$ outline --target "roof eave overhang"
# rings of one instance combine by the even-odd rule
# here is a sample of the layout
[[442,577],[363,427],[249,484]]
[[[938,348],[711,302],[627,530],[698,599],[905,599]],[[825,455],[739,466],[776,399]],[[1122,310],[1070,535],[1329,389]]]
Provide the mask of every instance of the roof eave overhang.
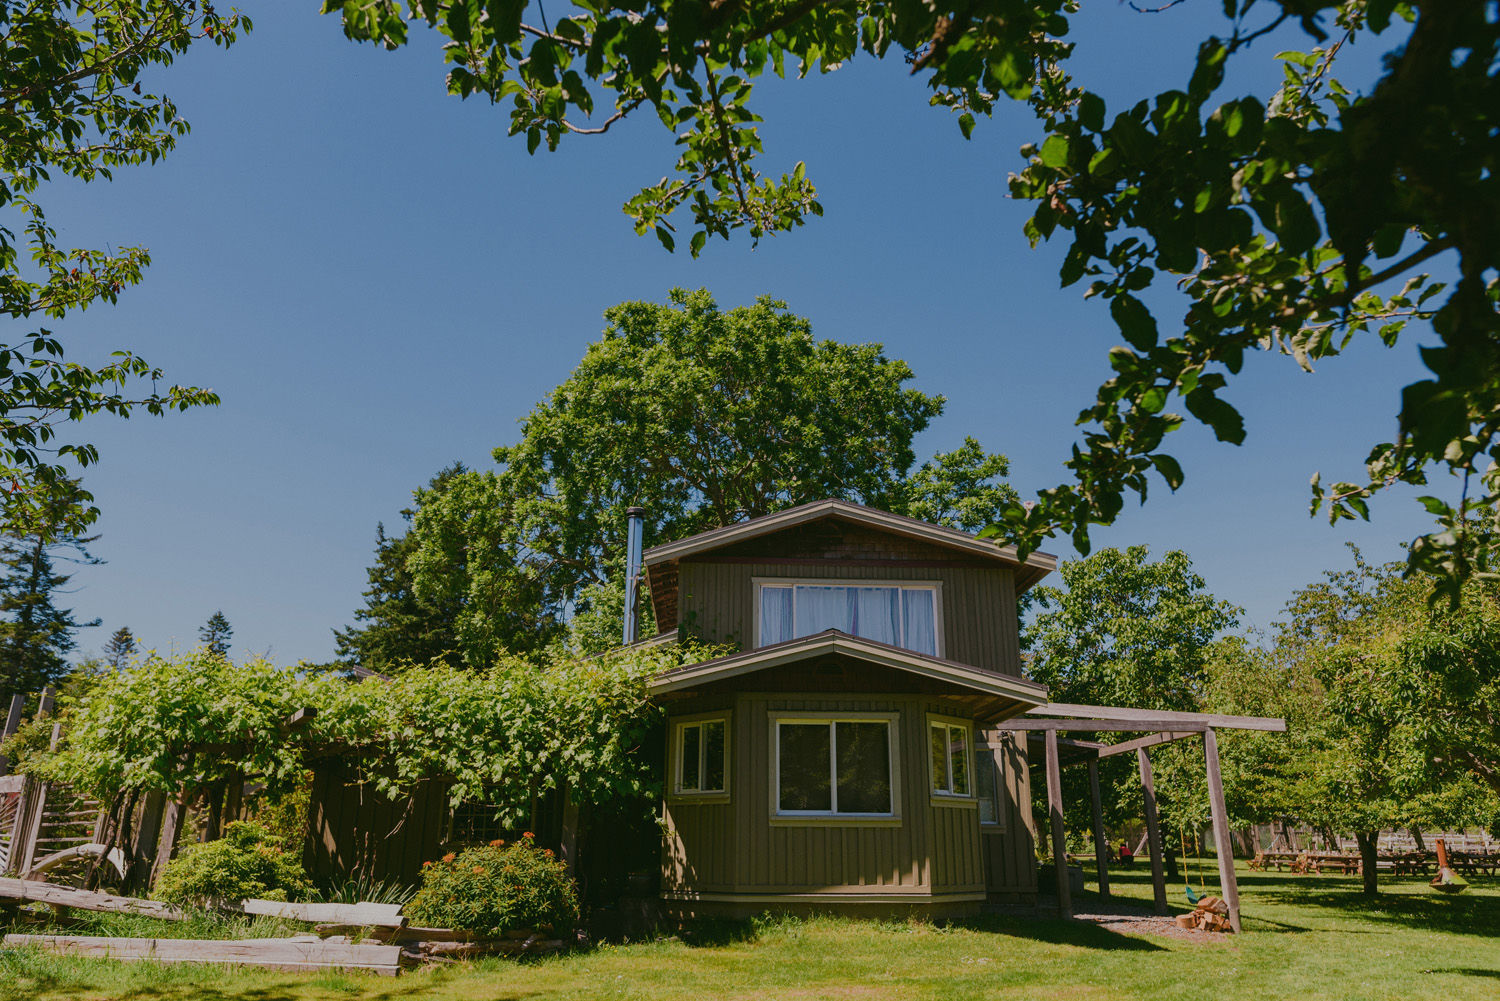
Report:
[[643,558],[647,567],[707,553],[743,541],[830,517],[834,517],[942,546],[974,557],[1008,564],[1017,567],[1026,587],[1057,568],[1056,556],[1034,551],[1023,563],[1014,546],[994,544],[960,531],[838,500],[826,500],[811,503],[654,547],[646,551]]
[[1048,703],[1047,687],[1022,679],[981,670],[837,633],[823,633],[814,636],[681,668],[658,677],[648,684],[648,694],[655,696],[686,690],[814,657],[838,654],[941,681],[979,693],[1011,700],[1017,704],[1017,713]]

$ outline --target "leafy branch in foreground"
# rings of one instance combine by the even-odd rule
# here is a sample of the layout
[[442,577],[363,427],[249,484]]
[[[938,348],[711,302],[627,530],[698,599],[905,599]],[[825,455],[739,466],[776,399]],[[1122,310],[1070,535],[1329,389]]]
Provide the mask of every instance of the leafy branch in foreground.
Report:
[[[830,72],[861,53],[879,59],[898,52],[967,136],[1003,96],[1031,102],[1047,132],[1010,183],[1013,196],[1037,203],[1025,230],[1033,243],[1068,232],[1072,238],[1060,276],[1065,287],[1089,278],[1088,294],[1104,300],[1126,343],[1109,354],[1115,372],[1080,416],[1085,438],[1067,463],[1074,481],[1045,492],[1031,509],[1015,504],[992,530],[1028,551],[1061,532],[1087,553],[1090,524],[1108,524],[1158,476],[1176,490],[1185,474],[1163,442],[1189,418],[1167,409],[1174,399],[1225,442],[1242,442],[1245,423],[1225,393],[1250,351],[1284,351],[1305,367],[1336,355],[1362,333],[1394,345],[1412,320],[1430,323],[1442,344],[1421,351],[1427,371],[1404,389],[1397,432],[1370,450],[1363,478],[1313,488],[1313,508],[1333,518],[1367,517],[1370,498],[1395,483],[1424,484],[1429,470],[1446,469],[1462,483],[1457,501],[1424,497],[1439,526],[1411,546],[1411,568],[1437,573],[1450,597],[1464,576],[1490,573],[1485,541],[1497,536],[1500,485],[1483,473],[1500,452],[1500,345],[1495,268],[1500,265],[1495,124],[1500,78],[1494,73],[1500,17],[1486,0],[1223,0],[1227,31],[1204,42],[1185,84],[1109,116],[1102,96],[1075,85],[1063,67],[1086,59],[1064,41],[1074,0],[983,0],[952,4],[729,0],[576,4],[556,22],[527,0],[324,0],[324,12],[339,11],[348,36],[394,48],[406,44],[409,20],[424,21],[446,37],[449,92],[512,101],[511,128],[533,151],[570,133],[604,133],[630,115],[651,112],[680,137],[677,170],[625,204],[636,228],[675,246],[674,210],[689,206],[696,255],[710,236],[748,228],[753,238],[793,228],[822,209],[801,166],[776,180],[757,172],[759,118],[749,108],[753,81],[765,71]],[[1301,28],[1319,47],[1282,55],[1285,81],[1275,93],[1218,98],[1228,60],[1282,27]],[[1390,38],[1382,72],[1363,92],[1334,79],[1333,66],[1346,45]],[[1192,300],[1178,330],[1161,331],[1146,292],[1171,282]],[[1421,272],[1427,262],[1455,265],[1452,287]]]
[[[126,288],[138,283],[151,258],[143,247],[97,250],[62,248],[37,196],[42,184],[60,175],[82,181],[111,180],[114,168],[154,162],[171,150],[188,128],[170,99],[142,91],[141,75],[155,65],[167,66],[199,38],[227,47],[252,25],[235,11],[225,15],[196,0],[33,0],[0,4],[0,212],[0,315],[19,321],[41,316],[54,321],[99,302],[114,303]],[[89,495],[70,483],[65,458],[84,466],[99,459],[95,445],[61,440],[60,425],[102,412],[124,417],[139,409],[155,415],[219,402],[214,392],[194,387],[157,388],[164,373],[129,351],[117,351],[106,365],[90,366],[66,360],[63,342],[45,325],[0,342],[0,483],[8,484],[10,509],[33,522],[42,511],[62,515],[52,528],[77,534],[98,515]],[[149,389],[129,393],[126,386],[149,381]]]

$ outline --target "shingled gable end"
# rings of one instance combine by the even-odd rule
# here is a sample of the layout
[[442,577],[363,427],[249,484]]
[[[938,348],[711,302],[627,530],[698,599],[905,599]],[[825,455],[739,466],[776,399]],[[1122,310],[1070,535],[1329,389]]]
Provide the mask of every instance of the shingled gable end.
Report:
[[1047,691],[1021,675],[1016,598],[1057,566],[1045,553],[1018,560],[1015,551],[958,531],[838,500],[816,502],[653,548],[645,553],[645,568],[662,640],[675,634],[731,646],[737,652],[660,675],[650,693],[668,711],[668,736],[662,898],[680,916],[748,914],[768,909],[943,915],[972,914],[983,901],[1034,901],[1036,885],[1026,748],[996,725],[1047,702]]

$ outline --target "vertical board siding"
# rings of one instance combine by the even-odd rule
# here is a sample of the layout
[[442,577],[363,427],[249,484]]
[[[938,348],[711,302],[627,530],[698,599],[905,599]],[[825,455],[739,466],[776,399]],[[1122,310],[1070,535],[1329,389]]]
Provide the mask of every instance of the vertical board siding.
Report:
[[1029,765],[1024,740],[1018,741],[1006,735],[999,758],[1003,766],[1002,789],[1006,821],[1004,833],[987,833],[983,835],[985,880],[986,890],[992,894],[1035,894],[1037,890],[1037,870],[1029,777]]
[[944,652],[946,659],[1015,676],[1021,676],[1013,572],[1008,569],[895,567],[891,566],[862,567],[821,565],[686,563],[680,567],[679,628],[712,643],[731,643],[746,651],[757,646],[753,577],[774,577],[843,580],[908,580],[922,582],[941,581]]
[[310,791],[308,835],[303,858],[310,875],[320,880],[339,881],[359,876],[414,885],[419,881],[422,861],[438,858],[446,831],[447,805],[442,784],[428,781],[418,783],[410,799],[391,801],[368,784],[360,784],[354,771],[344,761],[328,760],[316,767]]

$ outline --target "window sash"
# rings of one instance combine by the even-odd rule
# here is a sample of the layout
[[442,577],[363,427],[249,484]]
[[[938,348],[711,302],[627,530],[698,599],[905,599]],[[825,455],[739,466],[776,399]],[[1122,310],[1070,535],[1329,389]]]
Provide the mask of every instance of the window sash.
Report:
[[711,718],[676,723],[676,757],[674,792],[681,794],[721,794],[727,791],[728,724],[725,718]]
[[973,798],[973,776],[971,726],[932,719],[929,725],[929,750],[932,790],[935,795]]
[[[882,581],[763,581],[758,581],[758,621],[756,625],[760,647],[812,635],[829,628],[933,656],[941,656],[941,615],[938,584],[909,585]],[[846,609],[848,615],[838,624],[815,626]],[[816,598],[823,608],[815,611],[810,607]]]
[[[882,717],[827,717],[807,718],[787,717],[774,719],[775,726],[773,808],[774,815],[786,817],[835,817],[855,819],[865,817],[897,817],[897,780],[895,738],[891,718]],[[882,726],[884,742],[884,780],[887,808],[882,811],[844,811],[839,808],[840,786],[853,780],[854,775],[841,775],[839,767],[840,756],[838,735],[840,724]],[[792,726],[825,728],[827,736],[828,776],[828,809],[791,809],[783,807],[783,729]]]

